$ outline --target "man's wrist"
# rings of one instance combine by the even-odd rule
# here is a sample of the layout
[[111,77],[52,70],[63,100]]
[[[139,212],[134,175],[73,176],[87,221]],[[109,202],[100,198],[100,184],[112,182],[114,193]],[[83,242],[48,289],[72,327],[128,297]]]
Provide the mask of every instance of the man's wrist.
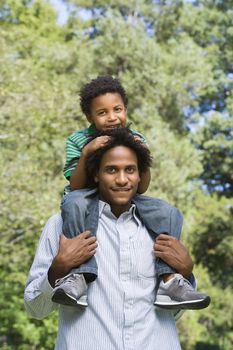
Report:
[[193,262],[190,256],[190,259],[188,260],[190,260],[188,264],[184,266],[183,267],[182,271],[179,272],[184,276],[184,277],[188,279],[188,277],[192,274],[193,268]]
[[55,285],[55,281],[58,279],[63,277],[67,275],[71,268],[64,263],[62,259],[58,256],[56,256],[53,261],[49,269],[48,274],[48,278],[49,282],[53,288]]

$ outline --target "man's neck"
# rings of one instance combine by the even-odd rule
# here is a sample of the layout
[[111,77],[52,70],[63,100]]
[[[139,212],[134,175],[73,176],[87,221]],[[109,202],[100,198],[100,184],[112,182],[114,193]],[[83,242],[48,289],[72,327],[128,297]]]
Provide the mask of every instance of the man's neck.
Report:
[[121,205],[116,205],[108,203],[104,198],[99,195],[99,199],[104,202],[108,204],[109,204],[109,205],[111,209],[111,211],[117,218],[121,216],[120,215],[129,210],[132,204],[131,202],[125,205],[119,206]]

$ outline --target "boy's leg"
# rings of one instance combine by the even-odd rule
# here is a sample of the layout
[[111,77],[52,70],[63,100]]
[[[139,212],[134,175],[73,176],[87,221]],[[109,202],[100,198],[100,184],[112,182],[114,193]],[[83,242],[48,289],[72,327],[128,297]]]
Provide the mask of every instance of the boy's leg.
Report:
[[[62,204],[63,233],[68,238],[72,238],[89,229],[94,236],[98,226],[98,201],[95,197],[96,191],[85,189],[83,190],[74,191],[66,195]],[[87,299],[86,295],[87,289],[87,283],[94,281],[97,276],[97,266],[95,258],[93,257],[87,261],[71,271],[68,275],[56,282],[54,293],[52,300],[55,302],[66,305],[80,305],[87,306]]]
[[[159,277],[160,284],[157,293],[157,298],[154,304],[160,307],[168,309],[200,309],[208,306],[210,302],[210,299],[208,295],[201,293],[195,291],[190,282],[181,275],[161,259],[156,258],[156,270]],[[180,238],[183,220],[183,216],[177,208],[161,200],[141,195],[136,195],[134,199],[137,209],[138,214],[152,236],[154,239],[161,233],[166,233],[171,235],[180,240]]]
[[[154,240],[160,233],[166,233],[173,236],[178,239],[180,239],[181,231],[182,230],[183,216],[177,208],[162,200],[150,197],[137,194],[134,198],[134,202],[137,208],[137,212]],[[161,259],[157,258],[156,261],[156,270],[159,277],[165,274],[175,273],[176,271]]]

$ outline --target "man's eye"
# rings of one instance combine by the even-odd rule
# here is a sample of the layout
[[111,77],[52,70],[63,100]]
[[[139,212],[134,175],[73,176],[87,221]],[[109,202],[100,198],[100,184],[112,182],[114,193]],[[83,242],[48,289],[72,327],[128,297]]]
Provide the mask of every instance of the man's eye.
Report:
[[129,167],[131,168],[127,168],[127,172],[131,174],[134,173],[135,169],[134,167]]
[[111,174],[115,173],[115,168],[107,168],[106,171],[107,173]]

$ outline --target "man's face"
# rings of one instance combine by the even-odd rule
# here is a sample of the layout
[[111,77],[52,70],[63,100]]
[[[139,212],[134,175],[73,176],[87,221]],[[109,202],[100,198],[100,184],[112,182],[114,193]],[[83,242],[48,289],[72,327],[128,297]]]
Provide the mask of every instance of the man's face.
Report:
[[122,126],[125,126],[126,122],[127,113],[127,109],[123,102],[121,96],[117,93],[107,93],[97,97],[92,100],[91,107],[91,112],[89,117],[88,115],[88,119],[90,123],[94,123],[97,129],[97,130],[101,131]]
[[112,212],[118,217],[130,208],[132,198],[137,191],[140,180],[137,157],[133,150],[124,146],[116,146],[105,153],[102,157],[99,170],[95,177],[95,180],[98,184],[100,198],[110,204]]

